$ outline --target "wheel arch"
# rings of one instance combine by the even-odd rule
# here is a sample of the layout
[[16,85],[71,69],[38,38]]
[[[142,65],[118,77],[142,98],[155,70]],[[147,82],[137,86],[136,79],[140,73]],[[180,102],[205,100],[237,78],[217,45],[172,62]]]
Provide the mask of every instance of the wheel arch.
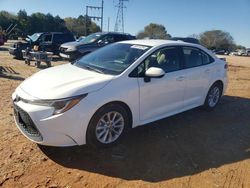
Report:
[[224,88],[224,84],[222,80],[218,80],[214,82],[210,87],[210,88],[214,85],[218,85],[221,89],[223,92]]
[[123,107],[126,111],[129,117],[129,122],[130,120],[129,124],[129,128],[132,128],[133,121],[133,117],[132,112],[129,106],[129,104],[128,106],[125,102],[119,101],[112,101],[107,103],[106,103],[97,109],[91,118],[92,119],[97,112],[102,108],[109,105],[119,105]]
[[224,84],[222,80],[218,79],[219,80],[216,80],[210,84],[210,85],[207,89],[207,91],[204,98],[203,103],[205,103],[206,99],[206,98],[211,87],[218,84],[220,87],[222,91],[221,95],[223,95],[224,88]]
[[132,122],[133,122],[131,109],[130,108],[127,104],[121,101],[110,101],[112,102],[108,102],[98,108],[94,113],[90,119],[90,120],[87,127],[86,132],[85,139],[85,143],[91,143],[91,141],[87,141],[92,138],[90,136],[89,138],[88,131],[91,130],[91,122],[94,118],[95,116],[98,112],[100,110],[106,106],[114,105],[118,105],[125,109],[125,110],[127,113],[129,121],[129,126],[127,127],[128,129],[132,128]]

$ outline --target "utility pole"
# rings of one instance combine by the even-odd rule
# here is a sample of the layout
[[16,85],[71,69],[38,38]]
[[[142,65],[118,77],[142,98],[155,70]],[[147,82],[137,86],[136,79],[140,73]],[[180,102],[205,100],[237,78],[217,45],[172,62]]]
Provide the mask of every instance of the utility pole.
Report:
[[110,19],[110,17],[108,17],[108,26],[107,31],[109,32]]
[[117,32],[121,32],[124,33],[124,20],[123,9],[127,7],[124,6],[124,2],[128,2],[128,0],[119,0],[119,2],[117,6],[115,7],[119,7],[118,8],[116,20],[115,26],[114,30]]
[[[99,21],[100,19],[101,21],[101,31],[103,31],[103,14],[104,0],[102,0],[102,3],[100,7],[96,6],[86,6],[86,11],[85,26],[85,33],[86,37],[88,35],[87,30],[87,23],[88,19],[87,21],[88,18]],[[90,13],[88,12],[93,10],[97,10],[99,15],[92,15],[94,14],[89,15]]]
[[103,31],[103,13],[104,1],[102,0],[101,11],[101,31]]

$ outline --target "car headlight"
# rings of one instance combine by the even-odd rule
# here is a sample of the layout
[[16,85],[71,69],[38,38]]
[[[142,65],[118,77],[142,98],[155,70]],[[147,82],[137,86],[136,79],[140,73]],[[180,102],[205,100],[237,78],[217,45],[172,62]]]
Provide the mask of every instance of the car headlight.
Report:
[[53,116],[54,115],[63,113],[67,111],[73,107],[77,104],[84,98],[88,95],[87,94],[83,94],[83,95],[76,96],[62,99],[48,100],[39,100],[27,101],[23,101],[32,104],[43,106],[49,106],[54,108]]
[[74,47],[70,47],[66,49],[66,52],[76,51],[76,48]]

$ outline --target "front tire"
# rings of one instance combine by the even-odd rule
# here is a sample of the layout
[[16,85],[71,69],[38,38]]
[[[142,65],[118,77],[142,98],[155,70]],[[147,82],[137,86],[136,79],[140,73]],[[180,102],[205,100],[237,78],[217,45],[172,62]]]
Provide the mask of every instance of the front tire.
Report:
[[36,67],[39,68],[40,68],[41,61],[40,63],[40,61],[36,61]]
[[129,128],[129,117],[127,112],[121,105],[115,104],[109,104],[102,107],[95,113],[90,122],[87,131],[87,144],[96,147],[105,147],[110,146],[117,143]]
[[214,109],[217,105],[219,102],[222,95],[222,88],[220,84],[214,83],[216,84],[213,84],[209,90],[207,95],[206,98],[204,105],[205,110],[210,111]]

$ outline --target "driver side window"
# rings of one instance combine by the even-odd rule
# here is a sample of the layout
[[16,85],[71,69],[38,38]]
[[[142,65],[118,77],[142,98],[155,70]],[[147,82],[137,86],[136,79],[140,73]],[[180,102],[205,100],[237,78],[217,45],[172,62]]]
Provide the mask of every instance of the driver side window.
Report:
[[140,77],[144,77],[146,71],[151,67],[155,67],[163,69],[166,73],[176,71],[181,69],[181,64],[178,47],[166,47],[168,48],[164,48],[157,50],[152,54],[145,59],[137,68],[133,74],[135,77],[135,74]]
[[50,35],[47,34],[46,36],[46,34],[41,37],[41,42],[51,42],[52,40],[52,35],[48,34]]
[[105,44],[109,44],[114,42],[114,37],[109,35],[108,35],[104,37],[103,36],[102,42]]

